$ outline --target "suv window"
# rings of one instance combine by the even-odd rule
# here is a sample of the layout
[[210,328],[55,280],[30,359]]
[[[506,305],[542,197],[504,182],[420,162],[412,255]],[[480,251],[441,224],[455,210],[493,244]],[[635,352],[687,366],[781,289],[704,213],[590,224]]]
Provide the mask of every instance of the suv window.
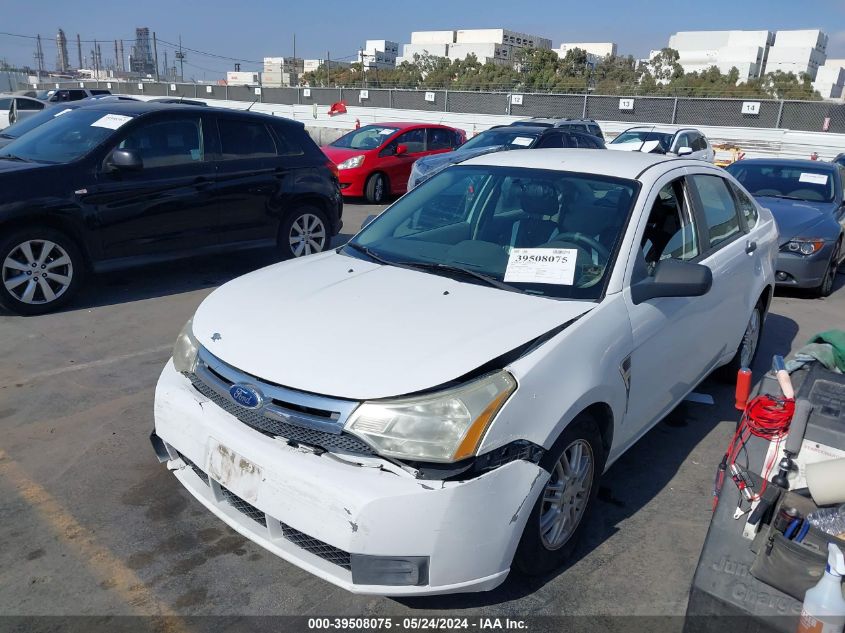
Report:
[[675,151],[679,150],[684,147],[692,147],[689,135],[686,133],[680,133],[675,142]]
[[653,203],[641,244],[642,252],[648,268],[649,275],[653,275],[656,266],[659,261],[670,258],[686,261],[696,258],[699,254],[698,242],[695,223],[684,178],[678,178],[661,188]]
[[712,248],[728,240],[741,231],[737,214],[736,206],[724,179],[718,176],[697,174],[690,177],[696,189],[707,226],[707,232],[711,249]]
[[756,225],[758,217],[757,207],[752,200],[734,184],[729,182],[728,184],[736,199],[737,206],[745,219],[746,226],[749,230]]
[[603,134],[600,128],[597,124],[588,124],[588,130],[590,134],[604,140]]
[[221,117],[218,122],[221,144],[222,160],[275,157],[277,153],[276,145],[265,123],[236,118]]
[[697,134],[693,135],[692,146],[691,146],[694,151],[702,151],[707,149],[707,143],[703,135]]
[[572,135],[559,132],[555,132],[543,136],[536,147],[539,148],[554,148],[577,147]]
[[128,134],[117,146],[122,149],[135,149],[140,153],[145,168],[168,167],[199,162],[204,160],[200,117],[154,122],[143,124]]
[[452,149],[455,145],[456,136],[451,130],[440,128],[428,128],[428,139],[427,150],[437,150]]
[[11,109],[12,102],[12,98],[0,98],[0,110],[5,111],[7,111]]
[[16,99],[16,106],[17,110],[22,111],[36,111],[44,109],[44,104],[40,102],[28,99]]
[[74,101],[83,99],[88,96],[85,90],[79,89],[74,90],[69,90],[68,92],[69,96],[68,100]]

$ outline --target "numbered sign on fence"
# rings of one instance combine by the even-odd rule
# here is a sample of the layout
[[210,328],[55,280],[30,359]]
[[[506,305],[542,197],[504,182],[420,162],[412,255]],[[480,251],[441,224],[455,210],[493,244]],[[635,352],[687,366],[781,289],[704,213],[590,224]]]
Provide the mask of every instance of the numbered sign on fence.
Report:
[[359,100],[366,100],[369,98],[369,94],[368,90],[360,90],[359,96]]
[[311,96],[311,92],[310,88],[304,88],[303,91],[303,96],[307,98],[310,98]]
[[170,90],[173,92],[177,91],[176,90],[176,84],[170,84]]
[[425,101],[427,102],[431,102],[431,103],[435,102],[435,93],[433,92],[426,92],[425,95]]
[[758,115],[760,111],[761,102],[743,102],[741,110],[741,114]]
[[214,91],[213,90],[211,85],[207,85],[209,86],[206,86],[206,91],[209,95],[210,94]]
[[630,111],[634,110],[634,99],[630,98],[623,98],[619,100],[619,111]]
[[259,87],[256,87],[254,90],[255,95],[259,95],[260,96],[262,92],[260,91],[263,90]]
[[143,85],[142,83],[138,83],[137,86],[138,90],[143,91]]
[[510,98],[510,101],[512,105],[523,105],[523,95],[521,94],[512,94]]

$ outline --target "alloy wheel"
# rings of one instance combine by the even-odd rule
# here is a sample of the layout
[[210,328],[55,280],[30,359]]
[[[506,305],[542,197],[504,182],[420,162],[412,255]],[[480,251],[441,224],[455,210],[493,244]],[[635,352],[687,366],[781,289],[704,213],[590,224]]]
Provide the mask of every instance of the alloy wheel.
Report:
[[539,526],[542,543],[547,550],[556,550],[562,547],[572,536],[584,515],[590,496],[595,465],[594,455],[590,444],[584,440],[578,439],[569,444],[555,464],[550,478],[543,491],[542,504],[539,519]]
[[759,307],[755,307],[753,311],[742,339],[740,351],[740,363],[741,367],[749,367],[754,357],[759,340],[761,328],[761,316]]
[[289,242],[292,253],[296,257],[322,252],[326,244],[327,238],[327,232],[323,222],[318,216],[310,213],[305,213],[295,219],[291,226],[289,237]]
[[374,188],[374,197],[377,202],[381,202],[383,198],[384,192],[384,179],[377,175]]
[[838,245],[831,257],[828,269],[826,270],[824,279],[823,280],[820,293],[822,297],[828,296],[832,291],[838,267],[837,262],[839,255],[839,248]]
[[4,287],[9,294],[22,303],[34,305],[51,303],[64,294],[72,283],[74,271],[70,256],[64,248],[50,240],[32,239],[21,243],[11,249],[2,264],[1,276]]

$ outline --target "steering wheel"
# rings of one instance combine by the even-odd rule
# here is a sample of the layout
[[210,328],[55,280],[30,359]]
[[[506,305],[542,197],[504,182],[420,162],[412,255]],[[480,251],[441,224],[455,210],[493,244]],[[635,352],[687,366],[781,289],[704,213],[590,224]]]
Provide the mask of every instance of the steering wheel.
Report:
[[606,260],[610,260],[610,254],[607,248],[605,247],[595,239],[580,233],[567,232],[556,235],[550,243],[559,242],[579,242],[588,246],[594,250]]

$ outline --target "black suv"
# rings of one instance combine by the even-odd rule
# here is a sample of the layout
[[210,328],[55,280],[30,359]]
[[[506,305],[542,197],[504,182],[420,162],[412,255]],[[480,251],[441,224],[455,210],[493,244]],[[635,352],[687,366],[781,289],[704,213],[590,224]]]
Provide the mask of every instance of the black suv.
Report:
[[228,249],[273,246],[284,259],[323,251],[341,228],[342,203],[336,169],[307,134],[302,123],[267,115],[204,107],[126,102],[110,102],[69,110],[0,149],[0,304],[18,314],[37,314],[57,309],[79,289],[86,271],[98,272]]
[[522,126],[565,128],[573,131],[592,135],[604,140],[604,136],[600,127],[596,121],[592,119],[551,118],[539,117],[532,117],[532,118],[515,121],[510,125]]

